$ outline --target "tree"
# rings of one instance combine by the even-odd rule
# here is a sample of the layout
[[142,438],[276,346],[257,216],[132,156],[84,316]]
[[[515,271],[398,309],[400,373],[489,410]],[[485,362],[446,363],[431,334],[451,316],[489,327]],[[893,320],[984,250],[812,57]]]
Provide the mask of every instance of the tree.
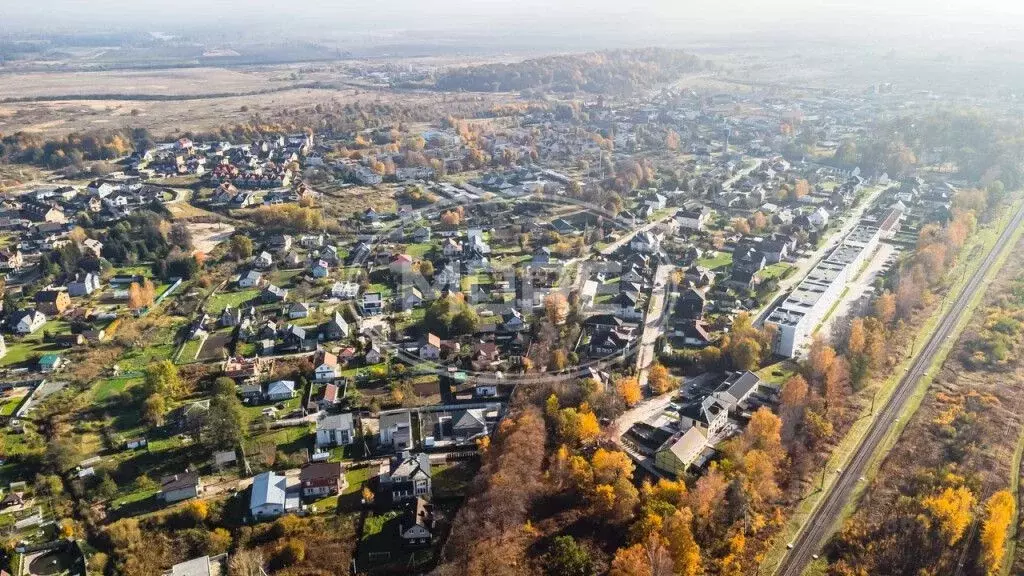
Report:
[[162,426],[164,421],[164,416],[166,412],[166,403],[163,396],[157,393],[153,393],[145,400],[143,413],[144,418],[148,423],[154,426]]
[[563,349],[559,348],[551,352],[549,363],[549,369],[556,372],[563,370],[568,366],[568,358],[566,353]]
[[750,226],[746,219],[740,218],[734,218],[731,223],[733,230],[737,233],[746,235],[750,233]]
[[677,132],[669,128],[666,138],[665,143],[666,148],[672,151],[678,150],[680,143],[680,138]]
[[545,297],[544,304],[545,311],[548,321],[555,325],[559,325],[565,322],[569,312],[569,305],[565,295],[560,292],[553,292]]
[[145,306],[145,304],[140,285],[136,282],[132,282],[129,287],[128,294],[128,304],[131,309],[139,309]]
[[1013,495],[1007,490],[1002,490],[995,493],[985,502],[985,516],[980,539],[982,551],[982,561],[988,575],[995,576],[1001,572],[1005,550],[1007,532],[1015,518]]
[[633,406],[641,400],[642,394],[638,380],[634,377],[622,377],[615,381],[615,388],[618,395],[627,406]]
[[701,366],[706,370],[712,370],[716,368],[721,364],[722,352],[720,348],[713,346],[708,346],[700,351],[699,356]]
[[262,576],[265,574],[264,567],[264,562],[262,554],[259,549],[241,549],[236,551],[230,557],[228,564],[228,572],[229,576]]
[[551,548],[545,558],[545,572],[551,576],[590,576],[594,573],[592,561],[586,549],[579,545],[572,536],[565,535],[556,537],[553,541]]
[[636,507],[639,502],[639,491],[628,478],[621,476],[613,483],[614,496],[613,519],[617,522],[625,522],[632,519]]
[[633,477],[634,465],[631,459],[626,453],[616,450],[606,450],[602,448],[598,448],[595,452],[592,458],[592,468],[595,481],[602,484],[613,484],[618,478],[625,478],[630,481]]
[[806,196],[810,193],[810,187],[809,182],[805,179],[798,179],[792,188],[791,199],[798,200]]
[[675,576],[697,576],[701,570],[701,563],[700,548],[694,538],[692,530],[692,513],[687,507],[676,511],[664,521],[663,537],[667,545],[669,555],[672,559]]
[[274,560],[275,564],[280,567],[288,567],[300,563],[305,559],[306,551],[306,544],[301,540],[293,538],[281,545],[276,554]]
[[752,338],[745,337],[731,343],[729,347],[730,358],[735,369],[740,370],[749,371],[756,370],[759,364],[762,353],[762,348],[760,344]]
[[766,453],[777,463],[784,457],[784,453],[781,442],[782,420],[766,407],[762,406],[754,412],[742,436],[745,444],[749,449],[760,450]]
[[242,235],[236,235],[231,237],[230,242],[230,252],[235,260],[241,261],[249,258],[253,255],[254,246],[252,241],[249,237]]
[[858,317],[852,320],[850,326],[850,330],[847,342],[847,349],[850,355],[859,355],[864,353],[866,345],[866,334],[863,319]]
[[922,506],[937,523],[937,527],[940,534],[949,546],[954,546],[962,537],[972,518],[971,511],[975,503],[975,496],[968,487],[960,486],[955,488],[948,487],[936,494],[926,497],[921,502]]
[[851,371],[849,363],[844,356],[838,356],[829,366],[826,372],[823,387],[823,394],[826,404],[827,413],[832,413],[841,410],[843,404],[843,400],[849,388],[851,376]]
[[418,268],[421,275],[428,279],[432,278],[435,274],[435,270],[432,262],[428,260],[424,260],[420,262]]
[[145,370],[145,389],[151,394],[156,393],[167,396],[180,396],[184,391],[184,385],[178,373],[177,367],[169,360],[166,359],[148,364]]
[[206,428],[203,434],[203,443],[211,450],[235,449],[243,440],[248,418],[241,403],[233,391],[229,394],[218,394],[211,400],[206,423]]
[[609,576],[653,576],[653,570],[647,552],[642,544],[636,544],[627,548],[620,548],[616,553],[611,566]]
[[675,383],[672,377],[665,366],[658,362],[654,362],[650,368],[648,378],[648,384],[652,390],[657,394],[662,394],[672,389]]
[[895,318],[896,312],[896,305],[895,296],[886,289],[875,301],[874,304],[874,314],[877,319],[881,321],[883,325],[890,326]]
[[824,379],[827,372],[835,360],[836,356],[835,350],[830,346],[828,346],[820,336],[816,336],[812,341],[805,366],[805,371],[810,382],[819,385],[823,384]]

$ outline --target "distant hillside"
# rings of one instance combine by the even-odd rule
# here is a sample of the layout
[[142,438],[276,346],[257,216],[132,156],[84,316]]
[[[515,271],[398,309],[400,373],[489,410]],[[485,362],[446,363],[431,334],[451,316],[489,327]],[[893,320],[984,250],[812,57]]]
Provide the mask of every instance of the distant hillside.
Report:
[[485,92],[502,91],[542,90],[556,92],[627,93],[674,80],[683,74],[704,69],[709,63],[682,51],[656,48],[608,51],[582,54],[553,56],[527,60],[518,63],[471,66],[449,70],[438,76],[435,83],[436,89],[448,91],[460,90]]

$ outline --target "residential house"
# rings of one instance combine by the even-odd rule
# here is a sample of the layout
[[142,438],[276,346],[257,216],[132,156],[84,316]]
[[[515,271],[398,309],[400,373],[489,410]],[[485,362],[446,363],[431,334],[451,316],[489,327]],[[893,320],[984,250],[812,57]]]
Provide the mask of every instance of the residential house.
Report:
[[399,301],[400,310],[408,311],[418,307],[423,304],[424,300],[422,292],[416,286],[405,286]]
[[41,356],[38,362],[39,371],[43,373],[52,373],[59,369],[63,363],[63,359],[60,354],[48,353]]
[[3,248],[5,249],[0,250],[0,269],[11,271],[18,271],[24,266],[24,259],[21,250],[17,249]]
[[379,314],[383,312],[383,298],[381,292],[366,292],[363,295],[359,303],[360,312],[365,316],[371,316]]
[[336,282],[331,289],[331,295],[336,298],[343,299],[348,299],[353,298],[358,295],[359,289],[359,284],[352,282]]
[[684,209],[677,212],[676,217],[676,221],[679,227],[684,230],[697,231],[703,231],[711,215],[711,210],[706,207],[702,206],[698,208]]
[[728,375],[726,379],[716,388],[712,395],[718,402],[732,412],[736,411],[760,388],[761,380],[757,375],[749,371],[737,371]]
[[15,332],[19,334],[32,334],[46,323],[47,319],[43,313],[34,309],[29,309],[12,314],[11,322]]
[[399,502],[420,497],[430,498],[432,491],[432,477],[431,466],[428,454],[420,453],[413,456],[408,452],[404,452],[398,456],[392,458],[389,463],[382,465],[382,472],[379,477],[380,488],[383,493],[390,495],[392,502]]
[[370,341],[368,349],[364,352],[364,362],[368,365],[372,365],[380,363],[383,359],[383,354],[378,344],[374,341]]
[[398,451],[408,450],[412,448],[411,416],[408,410],[397,410],[393,411],[381,412],[379,416],[379,442],[381,446],[389,446]]
[[308,317],[310,310],[308,303],[299,302],[291,304],[288,308],[288,315],[289,319],[299,319]]
[[615,329],[611,330],[596,332],[592,335],[589,345],[589,354],[593,357],[602,357],[615,355],[624,353],[626,349],[630,346],[633,340],[632,334],[623,330]]
[[295,382],[290,380],[279,380],[268,384],[266,389],[265,396],[267,400],[274,402],[291,399],[296,395],[295,387]]
[[88,273],[77,273],[72,281],[68,283],[68,293],[72,296],[87,296],[100,289],[100,281],[99,276],[90,272]]
[[51,316],[55,316],[64,312],[70,305],[71,301],[67,291],[61,290],[42,290],[36,293],[35,298],[36,308],[41,312]]
[[442,244],[442,252],[444,256],[449,258],[456,257],[462,254],[463,250],[462,243],[452,238],[447,238]]
[[728,408],[720,403],[714,396],[709,396],[699,401],[693,402],[683,407],[680,411],[680,426],[683,431],[695,425],[705,428],[710,436],[716,434],[724,428],[728,421]]
[[322,410],[326,410],[332,408],[337,405],[342,395],[342,389],[337,384],[329,383],[324,386],[321,397],[319,401],[319,408]]
[[684,346],[700,348],[707,346],[711,343],[711,337],[708,332],[706,323],[698,319],[693,319],[680,322],[675,328],[674,335],[681,338]]
[[270,268],[273,264],[274,260],[272,255],[268,251],[264,251],[257,255],[253,261],[253,266],[260,269],[265,269]]
[[421,359],[428,360],[437,360],[440,358],[441,346],[441,339],[436,334],[428,333],[421,344],[419,348],[418,354]]
[[703,316],[705,307],[706,299],[704,294],[692,288],[687,288],[679,298],[676,304],[676,311],[680,318],[687,319],[699,319]]
[[260,294],[260,301],[266,304],[279,303],[287,299],[288,294],[288,290],[269,283]]
[[630,242],[630,248],[635,251],[647,254],[653,254],[660,250],[663,235],[659,233],[657,234],[650,231],[645,231],[636,234]]
[[338,462],[310,462],[301,467],[299,475],[302,496],[309,498],[318,498],[337,494],[347,486],[342,464]]
[[432,540],[435,522],[433,508],[425,499],[418,497],[406,503],[399,524],[399,535],[403,544],[408,547],[416,547],[429,546]]
[[691,426],[681,433],[674,435],[655,452],[655,467],[659,470],[678,477],[682,477],[690,465],[695,462],[707,446],[708,440],[708,430],[700,426]]
[[201,479],[198,472],[186,470],[182,473],[166,476],[161,479],[161,486],[157,497],[167,503],[173,503],[192,498],[198,497],[202,489]]
[[350,333],[349,325],[340,312],[335,311],[331,319],[324,324],[321,331],[324,340],[340,340],[348,337]]
[[241,309],[230,306],[226,306],[222,311],[219,317],[218,324],[223,327],[231,327],[238,326],[242,321],[242,313]]
[[643,314],[643,310],[639,306],[639,295],[634,292],[621,292],[616,295],[607,301],[607,305],[611,306],[615,315],[627,320],[635,320],[641,318]]
[[287,489],[287,477],[268,471],[255,476],[252,483],[249,510],[251,515],[255,518],[275,518],[298,508],[299,504],[298,498],[289,497]]
[[289,323],[281,333],[281,338],[285,348],[293,350],[302,350],[306,345],[307,335],[305,329],[299,326]]
[[337,355],[322,351],[318,353],[314,362],[314,381],[319,382],[329,382],[334,380],[339,377],[341,368],[337,357]]
[[255,270],[250,270],[239,278],[238,285],[241,288],[255,288],[259,286],[262,280],[262,272]]
[[212,557],[207,555],[176,564],[172,567],[170,571],[164,572],[162,576],[222,576],[227,574],[226,564],[227,556],[226,552]]
[[311,275],[315,278],[324,278],[330,275],[330,265],[326,261],[322,259],[317,259],[313,264],[311,268]]
[[350,445],[355,439],[354,421],[352,413],[326,415],[322,414],[318,417],[316,424],[316,448]]

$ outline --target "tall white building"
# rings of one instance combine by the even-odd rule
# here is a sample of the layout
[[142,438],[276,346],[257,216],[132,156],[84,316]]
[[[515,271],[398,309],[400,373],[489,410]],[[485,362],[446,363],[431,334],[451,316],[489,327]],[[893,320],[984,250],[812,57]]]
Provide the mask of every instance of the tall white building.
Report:
[[765,321],[779,327],[774,349],[777,354],[788,357],[799,357],[808,344],[815,329],[825,318],[826,314],[839,299],[848,282],[856,277],[865,262],[876,249],[879,238],[879,228],[860,225],[853,229],[831,253],[814,267],[783,302],[776,307]]

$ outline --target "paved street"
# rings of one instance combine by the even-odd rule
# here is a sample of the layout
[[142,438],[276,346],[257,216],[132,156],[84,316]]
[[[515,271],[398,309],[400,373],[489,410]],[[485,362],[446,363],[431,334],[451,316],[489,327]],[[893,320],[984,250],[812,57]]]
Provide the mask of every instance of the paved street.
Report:
[[639,382],[642,388],[646,387],[649,369],[656,356],[655,343],[663,331],[667,312],[665,304],[667,293],[669,275],[674,267],[670,265],[658,265],[654,275],[654,284],[648,306],[648,313],[644,324],[637,355],[636,365]]

